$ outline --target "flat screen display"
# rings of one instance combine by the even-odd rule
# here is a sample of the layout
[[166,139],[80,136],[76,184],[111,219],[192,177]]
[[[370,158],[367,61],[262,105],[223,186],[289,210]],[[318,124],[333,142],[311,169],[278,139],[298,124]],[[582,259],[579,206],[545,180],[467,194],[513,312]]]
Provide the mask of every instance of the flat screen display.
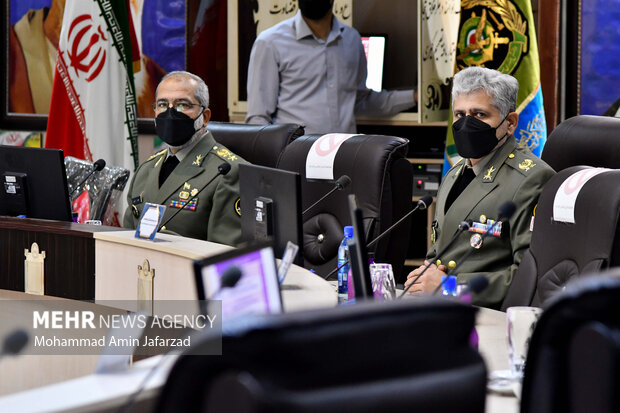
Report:
[[0,145],[0,206],[0,215],[67,221],[71,221],[71,209],[67,186],[67,180],[63,154],[62,150],[11,146]]
[[[222,320],[230,320],[243,315],[249,315],[281,313],[283,308],[273,247],[262,245],[232,251],[195,262],[195,277],[199,300],[222,300]],[[241,274],[239,281],[232,287],[222,288],[221,283],[222,276],[232,267],[237,267]]]
[[298,173],[284,170],[249,164],[240,164],[241,217],[242,235],[244,241],[251,242],[261,242],[269,240],[273,240],[276,257],[281,258],[284,254],[289,241],[299,246],[299,252],[296,257],[294,263],[298,265],[303,265],[303,238],[301,204],[301,179]]
[[362,35],[361,37],[367,62],[367,73],[366,86],[370,89],[377,91],[382,91],[383,75],[387,35]]

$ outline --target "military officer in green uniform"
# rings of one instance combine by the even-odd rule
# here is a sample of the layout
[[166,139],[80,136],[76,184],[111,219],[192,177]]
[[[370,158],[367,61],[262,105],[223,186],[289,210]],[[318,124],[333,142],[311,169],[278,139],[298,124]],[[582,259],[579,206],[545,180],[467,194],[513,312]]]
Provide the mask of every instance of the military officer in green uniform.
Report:
[[[201,78],[188,72],[175,71],[168,74],[162,79],[156,90],[156,101],[154,105],[156,130],[159,137],[170,147],[154,155],[137,168],[127,193],[128,207],[124,215],[124,227],[135,229],[146,202],[167,206],[162,223],[169,219],[175,212],[180,211],[163,229],[181,235],[236,246],[241,240],[241,227],[239,197],[239,163],[246,162],[215,141],[211,133],[205,130],[210,117],[208,88]],[[217,169],[226,163],[230,164],[230,171],[223,176]]]
[[[527,149],[518,146],[513,133],[519,123],[516,111],[518,81],[513,77],[494,70],[478,67],[469,67],[455,74],[452,91],[453,135],[458,153],[463,159],[453,166],[445,176],[437,194],[436,212],[432,230],[433,245],[427,254],[425,264],[409,274],[405,285],[412,294],[431,293],[441,282],[441,278],[457,265],[460,258],[470,247],[476,250],[457,269],[457,282],[462,283],[481,274],[488,278],[489,286],[481,293],[473,297],[473,304],[494,308],[500,306],[524,253],[530,244],[532,219],[541,189],[554,173],[553,169]],[[492,234],[483,239],[482,233],[496,221],[499,207],[509,201],[515,203],[516,211],[506,223],[497,225]],[[468,219],[474,221],[471,229],[462,233],[442,257],[441,262],[437,262],[437,253],[456,235],[459,223]],[[426,266],[430,266],[419,279],[415,280]]]

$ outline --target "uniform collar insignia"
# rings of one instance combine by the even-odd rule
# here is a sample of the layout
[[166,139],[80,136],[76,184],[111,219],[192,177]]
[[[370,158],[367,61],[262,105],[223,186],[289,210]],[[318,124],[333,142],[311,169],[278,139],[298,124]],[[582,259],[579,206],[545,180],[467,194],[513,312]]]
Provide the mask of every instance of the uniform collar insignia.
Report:
[[203,156],[202,154],[198,154],[192,164],[193,165],[197,166],[201,166],[203,160]]
[[492,175],[495,170],[494,166],[491,166],[486,172],[486,173],[483,178],[483,180],[488,181],[486,180],[491,181],[493,177]]

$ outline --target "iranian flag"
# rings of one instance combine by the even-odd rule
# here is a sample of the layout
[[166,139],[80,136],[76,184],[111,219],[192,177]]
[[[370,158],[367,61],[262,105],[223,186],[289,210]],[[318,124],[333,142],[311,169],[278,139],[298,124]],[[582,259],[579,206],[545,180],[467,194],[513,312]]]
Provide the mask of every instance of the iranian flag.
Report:
[[133,31],[127,0],[66,0],[59,45],[45,143],[45,147],[63,149],[65,155],[92,161],[100,158],[105,159],[108,165],[121,166],[133,171],[138,163],[137,144],[137,114],[133,73],[134,61],[139,64],[139,54]]

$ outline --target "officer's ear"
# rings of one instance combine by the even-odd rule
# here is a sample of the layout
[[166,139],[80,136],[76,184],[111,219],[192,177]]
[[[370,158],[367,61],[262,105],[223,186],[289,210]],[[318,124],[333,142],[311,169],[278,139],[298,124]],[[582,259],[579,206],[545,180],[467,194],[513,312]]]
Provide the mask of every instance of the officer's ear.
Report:
[[517,112],[512,112],[507,115],[506,120],[508,126],[507,127],[507,131],[508,135],[509,135],[513,134],[516,129],[518,125],[519,116]]
[[208,109],[204,109],[202,116],[203,116],[204,124],[205,129],[208,123],[211,117],[211,113],[210,109],[206,108]]

